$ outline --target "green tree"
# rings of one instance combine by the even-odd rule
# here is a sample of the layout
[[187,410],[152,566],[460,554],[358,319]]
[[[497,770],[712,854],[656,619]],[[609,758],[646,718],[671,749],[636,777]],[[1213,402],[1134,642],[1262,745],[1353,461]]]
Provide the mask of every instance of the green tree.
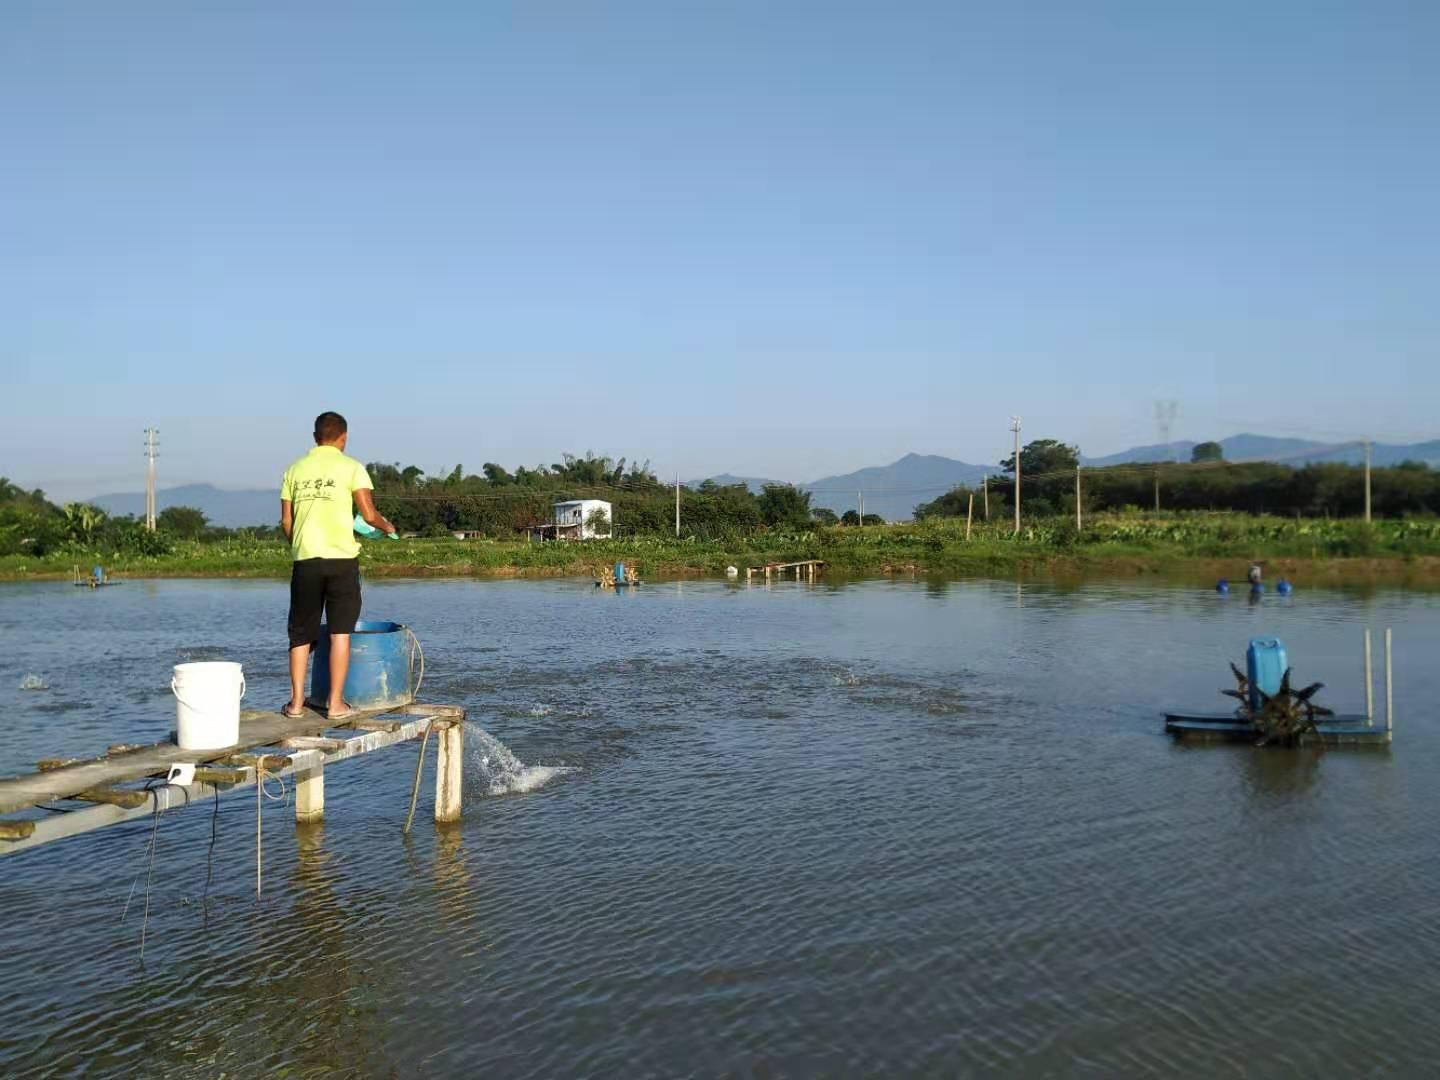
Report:
[[789,484],[766,484],[759,498],[759,507],[762,520],[769,526],[782,526],[796,528],[807,528],[811,522],[810,493]]
[[204,532],[208,523],[206,515],[197,508],[185,506],[174,506],[163,509],[158,515],[157,524],[160,529],[173,536],[183,539],[198,539]]
[[609,515],[603,507],[594,507],[587,516],[585,520],[586,527],[596,536],[609,536],[611,532],[611,523]]
[[[1079,448],[1051,439],[1033,440],[1024,446],[1020,453],[1022,477],[1032,477],[1061,472],[1073,472],[1079,464]],[[1015,470],[1014,454],[999,463],[1007,473],[1013,474]]]
[[71,502],[64,507],[68,537],[90,547],[98,540],[108,521],[108,516],[104,510],[90,504]]
[[812,514],[814,521],[818,524],[828,526],[833,526],[839,523],[839,518],[834,511],[826,507],[817,507],[812,510]]
[[875,525],[881,525],[885,524],[885,520],[881,515],[870,513],[864,515],[861,523],[866,526]]
[[861,520],[860,516],[856,510],[851,509],[844,512],[840,519],[841,524],[847,526],[857,526],[861,524]]
[[1191,463],[1223,461],[1223,448],[1220,443],[1213,441],[1205,441],[1197,444],[1192,450]]

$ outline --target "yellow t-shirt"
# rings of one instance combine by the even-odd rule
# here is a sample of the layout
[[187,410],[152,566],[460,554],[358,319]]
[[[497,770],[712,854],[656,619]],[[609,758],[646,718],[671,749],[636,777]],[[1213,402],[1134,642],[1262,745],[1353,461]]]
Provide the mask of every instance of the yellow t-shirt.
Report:
[[374,488],[368,472],[360,462],[345,455],[335,446],[317,446],[287,468],[282,481],[281,499],[291,503],[293,512],[292,557],[294,561],[316,558],[344,559],[357,557],[361,548],[353,532],[353,491]]

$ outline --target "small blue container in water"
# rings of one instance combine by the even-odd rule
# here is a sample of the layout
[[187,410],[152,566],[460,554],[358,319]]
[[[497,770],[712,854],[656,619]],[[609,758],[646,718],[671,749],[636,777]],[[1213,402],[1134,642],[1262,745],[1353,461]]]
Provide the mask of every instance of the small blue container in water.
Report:
[[1282,577],[1276,587],[1277,593],[1281,595],[1289,595],[1293,588],[1292,584]]
[[621,561],[617,561],[614,566],[614,579],[616,584],[624,584],[626,580],[625,575],[625,564]]
[[[383,709],[409,704],[414,698],[413,674],[414,638],[402,624],[381,620],[360,620],[350,638],[350,662],[344,686],[344,699],[356,709]],[[322,626],[320,636],[313,649],[310,700],[321,707],[327,701],[330,690],[329,658],[330,654],[330,638],[327,628]]]
[[1247,650],[1247,673],[1250,685],[1250,707],[1257,711],[1261,706],[1259,691],[1271,696],[1278,693],[1285,671],[1289,668],[1285,645],[1277,638],[1251,638]]
[[1222,578],[1217,582],[1216,589],[1217,593],[1228,594],[1229,590],[1229,584],[1228,579]]

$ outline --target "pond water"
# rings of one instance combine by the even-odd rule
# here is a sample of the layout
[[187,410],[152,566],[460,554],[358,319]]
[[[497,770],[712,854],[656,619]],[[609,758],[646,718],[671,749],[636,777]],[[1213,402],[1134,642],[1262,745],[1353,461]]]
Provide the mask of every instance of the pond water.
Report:
[[[265,893],[256,900],[254,793],[168,813],[158,820],[143,966],[140,957],[149,820],[0,859],[0,1073],[45,1075],[312,1076],[799,1075],[863,1073],[1044,1076],[1416,1075],[1440,1058],[1428,1004],[1440,990],[1440,745],[1433,714],[1440,683],[1440,597],[1428,593],[1299,591],[1286,601],[1109,582],[1075,587],[985,581],[759,585],[661,582],[616,595],[579,580],[367,583],[366,614],[413,625],[428,658],[423,698],[469,709],[464,822],[440,831],[428,820],[429,778],[414,832],[401,836],[417,746],[370,755],[329,769],[325,824],[298,829],[282,803],[264,805]],[[245,664],[250,706],[277,707],[286,697],[282,583],[169,581],[93,591],[56,584],[0,585],[0,775],[24,771],[38,758],[164,738],[173,722],[172,664],[226,657]],[[1318,699],[1342,711],[1362,711],[1362,627],[1395,627],[1397,734],[1392,749],[1312,751],[1174,745],[1161,731],[1165,707],[1225,708],[1228,668],[1253,634],[1282,635],[1300,680],[1327,682]]]

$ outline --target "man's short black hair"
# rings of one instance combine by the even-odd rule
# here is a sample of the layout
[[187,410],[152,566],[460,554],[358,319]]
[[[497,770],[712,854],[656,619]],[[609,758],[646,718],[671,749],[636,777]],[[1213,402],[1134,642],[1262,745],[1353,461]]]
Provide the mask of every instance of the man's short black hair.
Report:
[[323,444],[333,442],[348,432],[348,426],[344,417],[337,412],[327,411],[316,417],[314,428],[314,437],[317,444]]

